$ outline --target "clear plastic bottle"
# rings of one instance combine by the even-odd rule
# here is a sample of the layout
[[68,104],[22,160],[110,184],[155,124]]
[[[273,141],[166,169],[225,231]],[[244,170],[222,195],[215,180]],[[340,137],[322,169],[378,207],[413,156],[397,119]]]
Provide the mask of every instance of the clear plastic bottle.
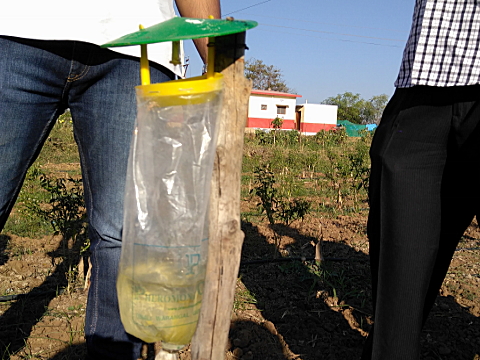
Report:
[[200,311],[206,268],[208,248],[208,210],[209,191],[215,151],[217,119],[221,110],[223,83],[221,73],[212,77],[186,81],[182,80],[137,87],[137,125],[131,148],[126,183],[122,248],[117,286],[121,318],[127,332],[147,342],[161,341],[165,358],[189,344],[196,328]]

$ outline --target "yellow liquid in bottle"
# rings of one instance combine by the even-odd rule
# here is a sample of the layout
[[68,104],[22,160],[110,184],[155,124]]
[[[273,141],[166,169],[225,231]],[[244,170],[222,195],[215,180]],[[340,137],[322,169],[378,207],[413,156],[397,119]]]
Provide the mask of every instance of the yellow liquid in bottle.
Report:
[[170,350],[179,350],[189,343],[195,331],[198,320],[203,292],[205,269],[194,274],[180,276],[172,271],[172,264],[142,264],[131,268],[120,270],[117,283],[121,320],[127,332],[147,342],[163,341],[163,348]]

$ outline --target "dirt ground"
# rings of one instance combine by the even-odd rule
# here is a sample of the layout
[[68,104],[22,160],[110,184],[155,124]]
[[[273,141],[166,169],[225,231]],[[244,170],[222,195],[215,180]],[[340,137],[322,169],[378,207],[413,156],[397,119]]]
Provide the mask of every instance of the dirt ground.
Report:
[[[359,358],[363,342],[371,324],[371,312],[368,252],[366,234],[366,211],[351,216],[323,217],[321,213],[310,214],[303,221],[295,221],[289,227],[277,225],[273,230],[262,217],[245,218],[242,224],[245,238],[226,358],[250,360],[312,359],[339,360]],[[49,236],[39,239],[22,238],[3,233],[0,237],[0,353],[3,359],[82,359],[85,353],[83,330],[86,296],[81,283],[72,281],[68,268],[62,266],[65,247],[60,236]],[[480,230],[475,220],[469,228],[460,244],[422,336],[422,360],[480,360]],[[314,245],[322,236],[324,260],[322,267],[317,267],[310,259],[314,257]],[[182,360],[191,359],[187,348],[181,355]],[[243,202],[244,211],[255,204]],[[143,359],[152,358],[146,349]],[[61,292],[69,283],[70,288]]]

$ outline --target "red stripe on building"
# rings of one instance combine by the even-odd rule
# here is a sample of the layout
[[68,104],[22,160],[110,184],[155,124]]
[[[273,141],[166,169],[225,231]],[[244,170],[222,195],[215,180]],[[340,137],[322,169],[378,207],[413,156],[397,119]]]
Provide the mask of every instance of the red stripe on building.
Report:
[[[273,129],[272,122],[274,119],[257,118],[253,118],[249,117],[247,121],[247,123],[246,127],[251,128]],[[295,121],[293,120],[284,120],[281,129],[288,130],[296,129],[295,128]]]
[[300,132],[303,132],[316,133],[322,130],[327,131],[331,130],[337,126],[335,124],[331,124],[311,123],[301,123],[300,126]]
[[247,127],[252,128],[267,128],[265,129],[271,128],[271,121],[274,119],[256,118],[248,118],[247,123]]

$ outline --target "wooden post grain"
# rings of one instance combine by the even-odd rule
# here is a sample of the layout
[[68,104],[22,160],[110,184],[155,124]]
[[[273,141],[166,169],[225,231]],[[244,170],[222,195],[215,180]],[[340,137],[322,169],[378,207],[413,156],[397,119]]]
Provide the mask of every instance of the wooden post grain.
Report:
[[210,207],[209,254],[206,279],[201,312],[196,333],[192,341],[191,352],[192,360],[224,360],[227,345],[236,284],[244,235],[240,227],[240,190],[244,133],[248,110],[248,101],[251,89],[251,82],[244,77],[245,32],[216,38],[215,71],[224,73],[224,98],[211,188]]

